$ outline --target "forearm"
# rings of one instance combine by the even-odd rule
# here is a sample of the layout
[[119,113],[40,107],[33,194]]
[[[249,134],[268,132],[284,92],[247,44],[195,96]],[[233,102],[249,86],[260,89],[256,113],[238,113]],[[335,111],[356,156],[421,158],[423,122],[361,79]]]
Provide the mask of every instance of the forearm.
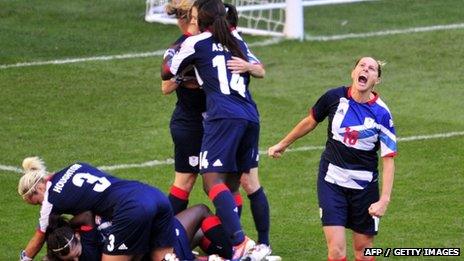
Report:
[[317,126],[317,122],[313,119],[311,115],[309,115],[298,123],[287,135],[284,139],[282,139],[279,143],[286,147],[290,146],[293,142],[309,133],[310,132]]
[[265,70],[263,65],[261,64],[257,64],[249,63],[249,68],[248,70],[251,76],[258,78],[263,78],[265,75]]
[[27,245],[25,249],[26,255],[27,256],[31,258],[35,257],[39,251],[40,251],[44,243],[45,239],[45,234],[38,231],[36,231],[34,235],[31,239]]
[[178,86],[178,85],[175,81],[171,80],[163,80],[161,86],[162,93],[165,95],[167,95],[175,91]]
[[389,202],[391,197],[393,187],[394,179],[394,173],[395,169],[394,160],[392,157],[384,157],[383,160],[383,164],[382,185],[382,189],[380,199],[384,201]]

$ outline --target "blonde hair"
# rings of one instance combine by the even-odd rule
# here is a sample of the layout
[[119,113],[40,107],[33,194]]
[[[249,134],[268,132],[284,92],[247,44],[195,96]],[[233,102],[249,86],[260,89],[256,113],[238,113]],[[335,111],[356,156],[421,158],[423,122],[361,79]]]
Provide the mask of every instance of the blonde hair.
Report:
[[195,1],[196,0],[173,0],[175,1],[171,1],[166,5],[165,9],[167,14],[171,15],[175,15],[177,19],[183,19],[190,20],[190,10],[193,5]]
[[36,156],[34,157],[28,157],[23,160],[22,165],[24,171],[24,175],[20,179],[18,185],[18,194],[24,198],[36,191],[36,187],[39,182],[43,180],[47,173],[45,165],[43,160]]

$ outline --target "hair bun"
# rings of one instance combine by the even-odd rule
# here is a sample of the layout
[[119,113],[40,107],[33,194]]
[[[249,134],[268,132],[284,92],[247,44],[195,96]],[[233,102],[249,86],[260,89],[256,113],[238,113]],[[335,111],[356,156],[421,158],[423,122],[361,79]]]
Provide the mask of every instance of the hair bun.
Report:
[[28,157],[23,160],[22,165],[22,166],[25,171],[25,172],[36,171],[40,171],[45,170],[45,165],[43,160],[36,156],[32,157]]

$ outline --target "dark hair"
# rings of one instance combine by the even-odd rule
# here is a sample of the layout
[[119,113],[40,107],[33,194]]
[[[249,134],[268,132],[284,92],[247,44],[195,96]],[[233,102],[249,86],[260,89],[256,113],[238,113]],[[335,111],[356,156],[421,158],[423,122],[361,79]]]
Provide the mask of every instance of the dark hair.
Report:
[[226,20],[228,21],[229,25],[233,27],[237,27],[238,25],[238,14],[237,10],[235,6],[229,3],[224,3],[224,4],[226,11]]
[[49,225],[46,232],[47,252],[47,256],[48,260],[61,260],[60,257],[69,254],[72,245],[76,243],[77,241],[74,230],[71,227],[67,219],[62,216],[55,215],[51,215],[49,219]]
[[221,0],[197,0],[194,4],[198,11],[198,22],[200,31],[210,30],[213,36],[213,38],[224,46],[228,48],[233,55],[241,58],[247,60],[246,56],[245,56],[240,48],[238,41],[232,34],[230,31],[228,22],[226,19],[226,12],[224,4]]

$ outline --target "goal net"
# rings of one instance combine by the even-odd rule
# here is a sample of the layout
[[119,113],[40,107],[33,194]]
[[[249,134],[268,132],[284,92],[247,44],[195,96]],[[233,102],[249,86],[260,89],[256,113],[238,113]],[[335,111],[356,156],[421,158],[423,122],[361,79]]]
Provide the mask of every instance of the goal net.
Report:
[[[297,39],[303,39],[304,35],[304,28],[303,7],[308,6],[335,4],[366,1],[367,0],[223,0],[236,6],[239,16],[239,26],[238,30],[244,33],[256,35],[263,35],[292,38]],[[176,24],[175,18],[166,14],[164,8],[169,0],[146,0],[146,9],[145,20],[148,22],[155,22],[167,24]]]

